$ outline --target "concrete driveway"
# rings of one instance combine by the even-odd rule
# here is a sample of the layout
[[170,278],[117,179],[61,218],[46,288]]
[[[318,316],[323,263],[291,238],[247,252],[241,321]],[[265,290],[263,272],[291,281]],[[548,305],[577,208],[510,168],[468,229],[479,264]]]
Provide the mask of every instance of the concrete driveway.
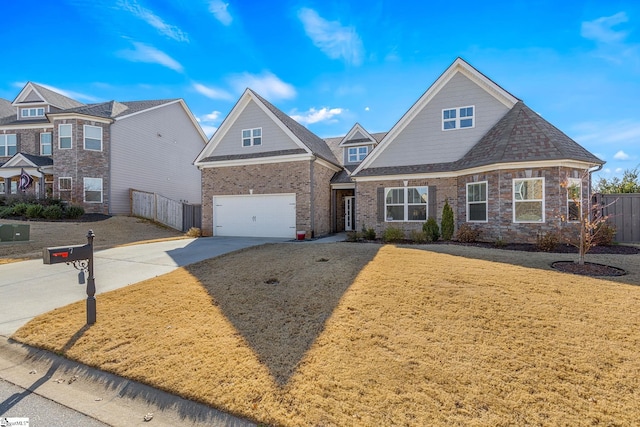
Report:
[[[268,243],[283,242],[285,239],[226,237],[211,237],[207,238],[176,240],[120,247],[94,252],[94,272],[97,295],[173,271],[176,268],[244,248]],[[77,301],[86,299],[86,286],[78,284],[78,271],[71,265],[62,264],[44,265],[42,260],[31,260],[22,262],[0,265],[0,291],[2,306],[0,310],[0,335],[8,337],[35,316]],[[98,320],[101,315],[98,309]]]

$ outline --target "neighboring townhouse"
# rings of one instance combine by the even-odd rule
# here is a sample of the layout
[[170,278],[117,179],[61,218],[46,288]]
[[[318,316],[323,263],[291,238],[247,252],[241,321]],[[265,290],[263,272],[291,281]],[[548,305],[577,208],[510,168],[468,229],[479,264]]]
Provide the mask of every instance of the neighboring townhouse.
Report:
[[539,234],[557,230],[578,219],[580,213],[564,184],[569,183],[588,200],[591,173],[604,163],[530,109],[522,102],[459,57],[431,86],[387,133],[371,134],[357,123],[344,137],[322,140],[250,90],[246,91],[197,159],[196,164],[202,171],[203,203],[203,232],[215,235],[244,235],[294,237],[296,230],[305,230],[308,237],[344,230],[375,229],[379,235],[391,225],[407,231],[420,230],[427,218],[434,217],[440,222],[445,200],[453,207],[456,227],[467,224],[480,231],[480,238],[488,241],[533,242]]
[[[94,104],[84,104],[37,84],[28,82],[12,103],[0,102],[0,196],[26,196],[58,198],[83,207],[87,213],[130,214],[130,189],[157,193],[168,198],[198,205],[201,199],[200,171],[191,164],[206,142],[206,136],[182,99],[123,102],[113,101]],[[20,188],[20,176],[23,171],[32,177],[32,185],[25,190]]]

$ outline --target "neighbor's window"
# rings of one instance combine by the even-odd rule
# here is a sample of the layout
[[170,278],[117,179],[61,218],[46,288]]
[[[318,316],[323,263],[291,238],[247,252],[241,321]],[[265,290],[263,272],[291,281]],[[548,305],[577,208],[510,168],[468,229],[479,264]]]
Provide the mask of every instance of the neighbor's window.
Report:
[[445,109],[442,110],[442,130],[450,130],[468,128],[473,128],[475,125],[475,106],[466,106],[464,107]]
[[581,217],[581,204],[582,200],[581,193],[582,188],[581,185],[582,184],[581,179],[571,178],[568,180],[567,193],[567,220],[573,222],[580,221]]
[[59,143],[59,149],[72,149],[72,124],[60,124],[58,129]]
[[480,182],[476,183],[469,183],[466,185],[467,199],[467,221],[472,222],[487,222],[488,211],[487,194],[487,182]]
[[390,188],[385,188],[385,218],[387,222],[408,221],[426,221],[427,217],[427,213],[428,191],[426,186],[424,187],[412,187]]
[[16,134],[2,134],[0,137],[0,156],[4,156],[6,157],[15,155],[17,152],[17,139]]
[[544,222],[544,178],[530,178],[526,179],[513,179],[513,203],[514,201],[513,218],[514,222]]
[[94,151],[102,151],[102,128],[96,126],[84,125],[84,149]]
[[246,129],[242,130],[242,146],[245,147],[253,146],[257,146],[261,145],[262,137],[262,128],[255,128],[253,129]]
[[58,185],[59,195],[60,199],[65,200],[71,200],[72,181],[72,177],[58,177]]
[[6,190],[6,185],[5,180],[6,179],[2,178],[0,180],[0,194],[5,194]]
[[88,203],[102,203],[103,199],[103,182],[102,178],[84,178],[84,201]]
[[10,184],[10,194],[18,194],[18,190],[19,178],[12,178]]
[[360,162],[367,156],[368,152],[368,148],[369,147],[366,146],[362,147],[352,147],[348,148],[348,162],[352,163],[359,162]]
[[51,155],[52,153],[52,135],[49,131],[45,133],[41,133],[40,136],[40,154],[43,155]]
[[21,116],[22,118],[35,117],[44,117],[45,113],[45,109],[43,107],[40,107],[36,108],[25,108],[21,109]]

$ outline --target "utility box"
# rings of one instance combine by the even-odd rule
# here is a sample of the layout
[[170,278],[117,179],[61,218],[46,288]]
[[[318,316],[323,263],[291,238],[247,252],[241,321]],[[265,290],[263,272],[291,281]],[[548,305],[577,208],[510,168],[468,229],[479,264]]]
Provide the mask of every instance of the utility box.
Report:
[[63,263],[88,259],[92,257],[92,246],[88,244],[86,245],[80,245],[44,248],[43,253],[43,264],[49,264]]
[[30,225],[26,224],[0,224],[0,241],[4,242],[21,241],[29,241],[30,237]]

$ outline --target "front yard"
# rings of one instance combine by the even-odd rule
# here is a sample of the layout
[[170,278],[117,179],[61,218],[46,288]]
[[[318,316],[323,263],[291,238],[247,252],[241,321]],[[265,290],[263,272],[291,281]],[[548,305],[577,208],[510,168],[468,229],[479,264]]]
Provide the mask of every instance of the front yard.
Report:
[[[536,254],[441,245],[408,247],[372,244],[302,244],[290,243],[251,248],[183,268],[166,275],[98,296],[98,323],[85,329],[84,300],[36,318],[13,335],[13,339],[57,352],[71,358],[265,424],[289,426],[408,425],[634,425],[640,418],[640,309],[639,271],[609,281],[550,271],[549,261],[574,258],[555,254]],[[607,259],[608,264],[622,258],[626,268],[640,265],[640,254]]]

